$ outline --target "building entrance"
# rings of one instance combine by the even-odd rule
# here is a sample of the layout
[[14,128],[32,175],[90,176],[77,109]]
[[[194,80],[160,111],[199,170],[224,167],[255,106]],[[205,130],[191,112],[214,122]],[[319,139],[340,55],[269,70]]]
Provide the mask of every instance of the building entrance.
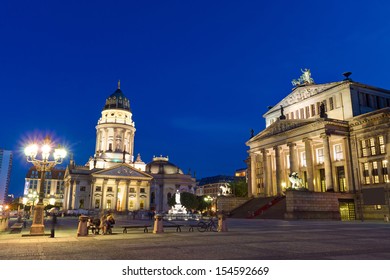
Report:
[[355,210],[355,205],[353,200],[339,200],[339,209],[342,222],[343,221],[354,220],[356,219]]

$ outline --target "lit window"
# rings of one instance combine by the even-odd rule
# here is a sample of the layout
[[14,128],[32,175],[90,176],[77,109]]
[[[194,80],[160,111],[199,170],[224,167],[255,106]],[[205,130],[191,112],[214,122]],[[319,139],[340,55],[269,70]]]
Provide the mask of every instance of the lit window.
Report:
[[342,146],[341,144],[337,144],[335,145],[334,146],[334,157],[336,161],[342,160],[343,159],[343,155]]
[[373,182],[375,183],[379,183],[379,179],[378,166],[378,162],[374,161],[373,163],[372,161],[372,172]]
[[382,170],[383,178],[385,183],[389,183],[390,181],[389,182],[388,167],[388,162],[387,160],[383,160],[382,163]]
[[329,100],[329,110],[333,110],[334,108],[334,106],[333,97],[330,97]]
[[318,164],[322,164],[324,161],[324,149],[322,148],[318,149],[316,151],[317,158],[317,162]]
[[306,119],[310,117],[310,108],[311,107],[307,106],[305,108],[305,117]]
[[370,184],[369,169],[369,165],[368,163],[364,163],[363,166],[363,171],[364,183],[366,184]]
[[384,138],[383,136],[379,136],[378,138],[379,146],[379,150],[380,154],[385,154],[385,145]]
[[381,210],[382,208],[382,206],[380,205],[375,205],[375,210]]
[[96,199],[95,202],[95,207],[96,209],[100,208],[100,199]]
[[111,209],[111,201],[112,200],[108,199],[106,205],[106,209]]
[[107,191],[109,192],[112,192],[112,187],[107,187]]
[[374,155],[378,154],[376,152],[375,140],[374,138],[370,138],[368,142],[371,154],[372,155]]
[[362,156],[364,157],[368,156],[368,152],[367,145],[365,140],[362,140],[361,143],[362,152]]
[[315,115],[315,105],[313,104],[311,104],[311,116],[314,117]]
[[96,186],[96,187],[95,191],[100,192],[101,190],[101,186]]

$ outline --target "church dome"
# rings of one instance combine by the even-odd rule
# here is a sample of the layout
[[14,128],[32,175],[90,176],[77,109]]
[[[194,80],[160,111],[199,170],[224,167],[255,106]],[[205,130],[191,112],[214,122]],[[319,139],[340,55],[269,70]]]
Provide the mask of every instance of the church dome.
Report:
[[105,102],[104,110],[109,109],[121,109],[125,110],[130,111],[130,102],[128,98],[124,95],[120,88],[120,82],[119,80],[117,90],[106,99],[106,104]]
[[172,163],[168,161],[168,157],[164,157],[160,156],[161,157],[154,157],[152,162],[148,163],[146,166],[146,172],[150,173],[151,174],[184,174],[182,170],[178,167]]

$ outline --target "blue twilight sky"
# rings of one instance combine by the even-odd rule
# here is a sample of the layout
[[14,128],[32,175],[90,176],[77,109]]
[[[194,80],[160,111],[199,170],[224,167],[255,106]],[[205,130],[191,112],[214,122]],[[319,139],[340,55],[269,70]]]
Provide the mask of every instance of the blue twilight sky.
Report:
[[341,80],[343,71],[351,71],[353,80],[384,88],[390,89],[389,71],[390,59],[390,1],[280,1],[201,1],[82,1],[78,0],[54,1],[5,0],[0,3],[0,92],[1,96],[0,123],[0,147],[15,151],[10,193],[22,194],[25,174],[30,166],[22,155],[23,145],[30,139],[49,134],[73,153],[77,164],[85,164],[95,150],[95,128],[106,98],[116,90],[117,81],[121,79],[121,89],[130,100],[137,131],[135,138],[135,154],[140,153],[145,162],[151,161],[153,155],[166,155],[186,173],[190,167],[199,178],[221,174],[231,175],[236,169],[244,167],[247,155],[245,141],[249,138],[251,127],[257,133],[266,127],[262,117],[268,105],[276,104],[292,90],[291,80],[300,77],[300,68],[309,68],[316,83],[323,83]]

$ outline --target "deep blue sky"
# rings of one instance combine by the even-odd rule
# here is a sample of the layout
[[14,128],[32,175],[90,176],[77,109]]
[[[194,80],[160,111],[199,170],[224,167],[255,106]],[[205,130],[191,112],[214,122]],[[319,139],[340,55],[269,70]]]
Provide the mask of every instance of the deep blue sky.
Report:
[[353,80],[389,89],[390,42],[389,3],[384,1],[171,1],[2,1],[0,8],[0,90],[1,98],[0,121],[0,147],[15,151],[10,193],[22,194],[25,175],[30,165],[26,163],[22,153],[24,143],[30,138],[48,133],[73,152],[77,164],[84,164],[95,151],[95,128],[106,98],[115,91],[117,82],[121,79],[121,89],[130,100],[134,120],[136,124],[135,153],[140,153],[146,163],[155,155],[166,155],[186,172],[189,168],[196,173],[197,178],[222,174],[228,175],[245,166],[244,161],[247,156],[245,141],[249,138],[251,128],[258,132],[265,128],[263,116],[267,106],[275,104],[292,90],[291,80],[300,77],[300,68],[310,68],[315,82],[320,83],[342,80],[341,72],[351,71]]

